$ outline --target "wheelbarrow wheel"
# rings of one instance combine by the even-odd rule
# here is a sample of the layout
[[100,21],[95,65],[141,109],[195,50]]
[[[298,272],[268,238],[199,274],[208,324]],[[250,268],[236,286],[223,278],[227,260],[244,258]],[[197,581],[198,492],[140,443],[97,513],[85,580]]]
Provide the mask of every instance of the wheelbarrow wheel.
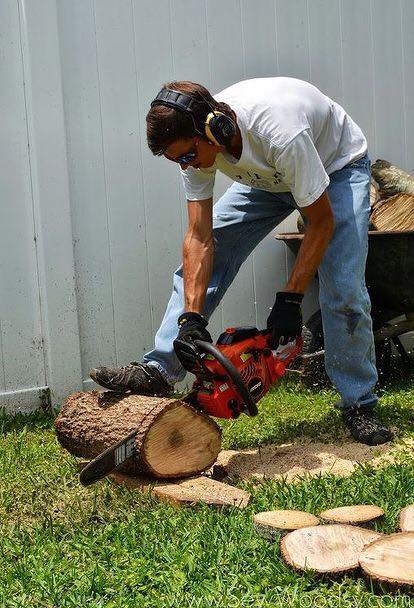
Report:
[[[304,342],[302,365],[301,363],[302,378],[307,385],[322,388],[333,386],[325,370],[324,345],[324,338],[321,311],[319,308],[305,323],[302,334]],[[380,381],[384,381],[389,376],[392,349],[390,340],[386,339],[375,343],[376,359],[377,368]]]

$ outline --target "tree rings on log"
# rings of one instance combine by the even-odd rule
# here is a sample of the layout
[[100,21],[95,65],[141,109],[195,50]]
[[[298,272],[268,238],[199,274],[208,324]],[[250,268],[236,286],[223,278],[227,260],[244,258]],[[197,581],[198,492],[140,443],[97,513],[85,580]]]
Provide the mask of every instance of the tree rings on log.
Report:
[[355,505],[351,506],[345,506],[323,511],[319,517],[326,522],[332,523],[349,524],[354,525],[369,524],[373,522],[384,515],[384,511],[380,507],[373,505]]
[[400,530],[404,532],[414,532],[414,505],[410,505],[401,510],[400,514],[399,521]]
[[116,472],[109,476],[116,482],[131,489],[137,489],[148,492],[160,499],[179,505],[194,505],[200,503],[216,506],[232,506],[243,509],[250,502],[250,494],[243,490],[204,476],[195,477],[179,481],[169,482],[164,482],[145,479],[146,478],[135,477]]
[[368,546],[361,552],[360,559],[360,565],[364,572],[371,580],[392,585],[407,586],[414,590],[414,532],[402,532],[382,537]]
[[336,574],[352,570],[358,567],[360,554],[364,547],[382,536],[371,530],[354,526],[336,524],[338,525],[321,525],[314,527],[302,528],[289,533],[281,541],[281,553],[286,562],[297,570],[312,570],[322,574]]
[[276,510],[272,511],[262,512],[253,516],[253,522],[255,531],[260,535],[269,540],[275,540],[281,532],[291,531],[305,527],[317,526],[320,523],[317,517],[307,512],[296,510]]
[[221,446],[221,430],[213,419],[182,401],[170,397],[164,398],[119,394],[109,391],[102,392],[93,391],[82,393],[75,393],[66,400],[55,423],[58,440],[64,448],[76,456],[93,458],[135,431],[135,455],[118,469],[133,474],[163,478],[181,478],[195,475],[209,468],[215,462]]
[[373,209],[370,220],[374,229],[381,231],[409,231],[414,230],[414,195],[406,194],[399,194],[380,201]]

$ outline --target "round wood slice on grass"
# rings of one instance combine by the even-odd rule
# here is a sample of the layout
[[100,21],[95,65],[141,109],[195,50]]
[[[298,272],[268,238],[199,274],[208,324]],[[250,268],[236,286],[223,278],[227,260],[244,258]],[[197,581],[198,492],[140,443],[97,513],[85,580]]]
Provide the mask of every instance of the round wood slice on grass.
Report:
[[414,532],[414,505],[410,505],[401,510],[400,514],[399,523],[401,531],[406,532]]
[[297,570],[312,570],[322,574],[336,574],[352,570],[358,567],[359,559],[362,549],[368,544],[381,537],[380,533],[354,526],[336,524],[338,525],[322,525],[299,529],[289,533],[281,541],[281,549],[282,555],[286,562]]
[[360,565],[364,572],[371,580],[392,585],[407,586],[414,590],[414,532],[402,532],[382,537],[365,548],[360,555]]
[[316,526],[320,523],[317,517],[309,513],[297,510],[273,510],[275,511],[262,512],[254,515],[253,520],[254,528],[257,533],[265,538],[273,541],[278,536],[280,532],[290,531],[305,527]]
[[221,431],[213,419],[182,401],[169,397],[160,398],[137,395],[118,394],[110,391],[101,392],[93,391],[72,394],[64,403],[55,424],[58,439],[62,446],[76,456],[93,458],[131,433],[137,431],[135,441],[136,455],[116,470],[137,475],[147,475],[158,478],[182,478],[195,475],[209,468],[215,462],[221,446]]
[[355,505],[351,506],[345,506],[327,510],[320,513],[320,518],[326,522],[356,525],[361,524],[369,524],[373,522],[384,515],[384,511],[380,508],[374,505]]

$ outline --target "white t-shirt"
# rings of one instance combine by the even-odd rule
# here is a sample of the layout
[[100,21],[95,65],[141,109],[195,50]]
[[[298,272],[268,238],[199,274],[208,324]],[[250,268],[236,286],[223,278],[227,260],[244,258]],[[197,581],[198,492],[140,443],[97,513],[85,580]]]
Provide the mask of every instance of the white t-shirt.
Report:
[[325,95],[314,86],[304,81],[285,77],[273,77],[248,80],[237,83],[214,96],[216,100],[226,103],[235,111],[242,138],[242,154],[239,161],[226,152],[217,155],[214,165],[206,169],[187,168],[182,174],[186,196],[190,200],[202,200],[212,197],[216,170],[220,171],[235,181],[263,190],[273,192],[291,192],[299,206],[304,207],[311,204],[322,194],[329,184],[329,174],[364,156],[367,151],[367,142],[361,130],[340,105]]

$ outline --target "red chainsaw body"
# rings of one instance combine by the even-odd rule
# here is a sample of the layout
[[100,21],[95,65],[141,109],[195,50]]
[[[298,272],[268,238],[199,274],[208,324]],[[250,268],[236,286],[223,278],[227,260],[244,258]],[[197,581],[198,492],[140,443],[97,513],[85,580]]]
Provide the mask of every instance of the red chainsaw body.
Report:
[[[232,363],[239,373],[254,402],[257,403],[268,391],[273,384],[284,375],[286,367],[301,351],[303,342],[301,337],[285,346],[279,346],[277,350],[271,350],[269,343],[271,332],[264,332],[254,328],[239,327],[229,328],[221,334],[217,342],[216,346],[227,359]],[[233,382],[230,376],[218,361],[211,355],[206,354],[202,360],[204,371],[196,380],[192,388],[192,396],[195,403],[205,412],[212,416],[223,418],[237,418],[245,409],[242,397]]]

